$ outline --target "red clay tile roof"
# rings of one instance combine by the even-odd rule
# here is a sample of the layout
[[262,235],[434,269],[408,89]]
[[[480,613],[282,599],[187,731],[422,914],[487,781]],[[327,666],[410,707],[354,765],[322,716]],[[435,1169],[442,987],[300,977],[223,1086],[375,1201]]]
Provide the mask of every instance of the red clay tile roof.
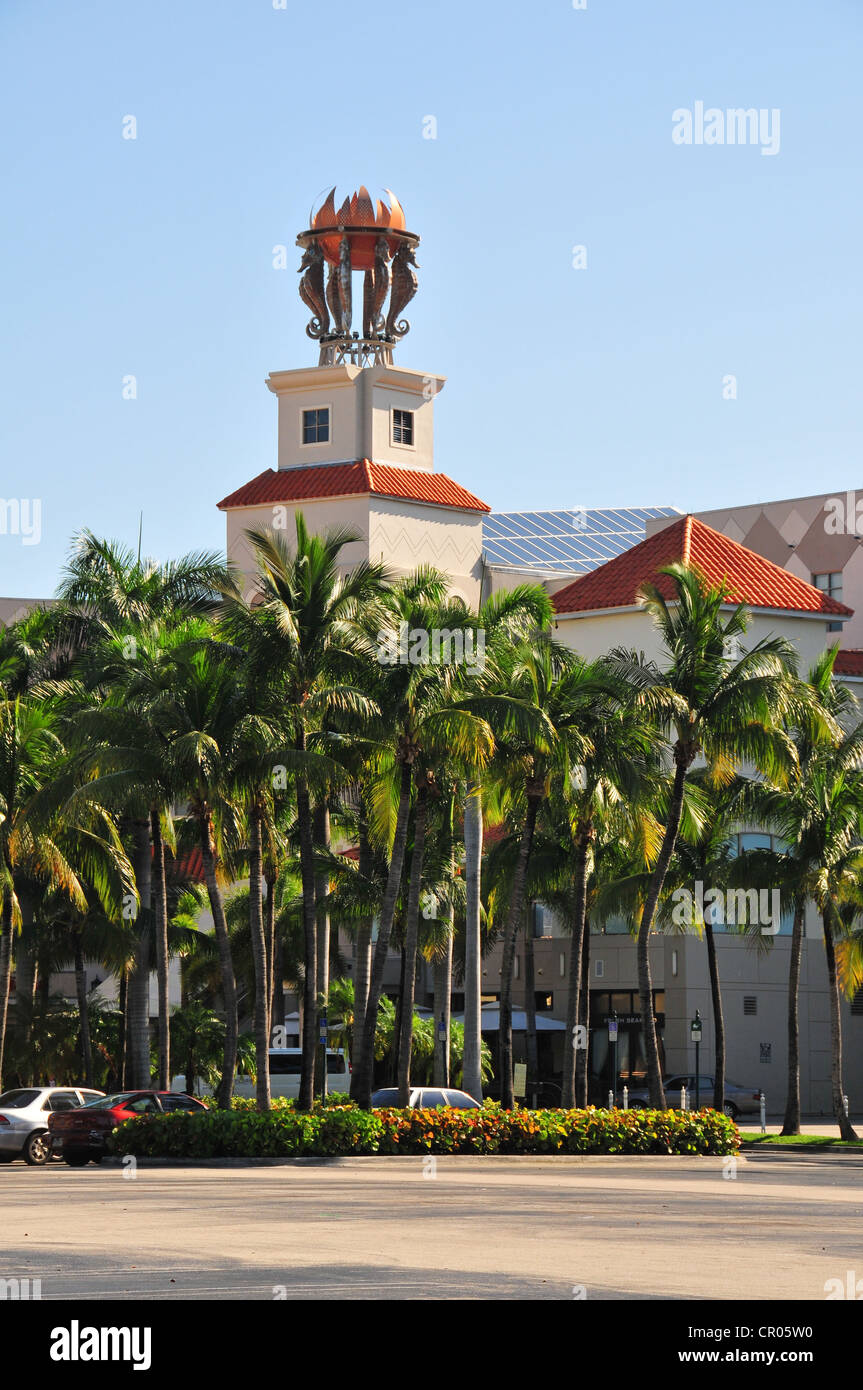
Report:
[[198,847],[194,848],[179,858],[173,859],[167,856],[166,871],[169,882],[176,884],[182,884],[186,882],[204,883],[205,877],[203,859],[201,851]]
[[445,475],[381,464],[362,459],[350,463],[313,465],[282,470],[268,469],[218,503],[222,510],[246,506],[320,499],[327,497],[373,495],[417,501],[452,508],[490,512],[488,505]]
[[552,595],[557,613],[583,612],[636,605],[636,593],[643,584],[652,581],[667,600],[674,595],[670,577],[657,575],[659,568],[677,560],[692,564],[715,586],[724,580],[730,588],[730,599],[753,607],[848,616],[854,611],[811,585],[688,514]]
[[833,670],[836,675],[842,675],[863,677],[863,649],[845,649],[837,652],[834,664]]

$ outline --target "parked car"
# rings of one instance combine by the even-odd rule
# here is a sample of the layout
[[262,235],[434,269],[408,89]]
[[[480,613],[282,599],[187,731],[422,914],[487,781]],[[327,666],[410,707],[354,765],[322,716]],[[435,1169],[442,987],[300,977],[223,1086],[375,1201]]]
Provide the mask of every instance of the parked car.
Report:
[[7,1091],[0,1096],[0,1163],[7,1163],[21,1157],[28,1165],[44,1165],[51,1156],[49,1122],[52,1114],[81,1107],[90,1101],[99,1099],[105,1094],[101,1091],[76,1087],[33,1087]]
[[[726,1079],[724,1113],[733,1119],[741,1114],[758,1113],[761,1094],[758,1089],[740,1086]],[[664,1080],[663,1084],[668,1104],[674,1108],[679,1106],[681,1088],[686,1087],[689,1108],[693,1108],[695,1104],[695,1078],[694,1074],[675,1074]],[[701,1074],[699,1078],[699,1102],[702,1107],[712,1107],[714,1084],[714,1076]],[[649,1093],[646,1088],[629,1092],[629,1108],[647,1108],[649,1104]]]
[[[302,1050],[298,1048],[274,1048],[269,1050],[270,1072],[270,1091],[273,1098],[298,1098],[302,1065]],[[346,1053],[339,1048],[327,1051],[327,1085],[329,1093],[348,1093],[350,1085],[350,1065]],[[256,1085],[251,1077],[238,1075],[235,1079],[234,1094],[239,1097],[254,1098],[256,1094]],[[199,1078],[194,1093],[199,1096],[212,1095],[212,1088]],[[185,1093],[185,1076],[179,1075],[172,1079],[172,1091]]]
[[49,1126],[54,1152],[60,1155],[69,1166],[84,1166],[89,1162],[100,1163],[107,1152],[107,1141],[113,1129],[125,1120],[144,1114],[157,1114],[184,1111],[204,1112],[208,1108],[202,1101],[183,1094],[145,1090],[115,1094],[98,1099],[76,1110],[50,1114]]
[[[448,1107],[463,1109],[478,1109],[482,1108],[479,1102],[462,1090],[430,1088],[413,1088],[410,1095],[410,1107],[422,1109]],[[374,1092],[371,1099],[373,1108],[398,1107],[398,1088],[385,1088]]]

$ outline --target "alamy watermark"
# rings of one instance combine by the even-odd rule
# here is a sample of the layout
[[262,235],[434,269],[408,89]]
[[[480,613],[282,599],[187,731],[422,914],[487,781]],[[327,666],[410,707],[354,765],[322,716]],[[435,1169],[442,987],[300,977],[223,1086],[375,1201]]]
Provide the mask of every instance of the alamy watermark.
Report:
[[464,665],[470,675],[478,674],[484,669],[486,657],[485,631],[481,629],[437,629],[411,628],[407,621],[402,620],[397,629],[379,630],[377,637],[378,646],[377,659],[381,665]]
[[678,926],[696,926],[707,920],[712,925],[759,925],[763,936],[776,935],[779,931],[781,914],[780,889],[706,888],[701,880],[695,880],[694,891],[686,887],[677,888],[671,895],[673,903],[672,922]]
[[42,504],[40,498],[0,499],[0,536],[17,536],[21,538],[21,543],[28,546],[40,544],[42,535]]
[[42,1288],[41,1279],[31,1279],[27,1277],[20,1279],[14,1278],[0,1278],[0,1300],[26,1301],[42,1299]]
[[56,1326],[51,1333],[50,1359],[55,1362],[88,1361],[131,1362],[134,1371],[149,1370],[152,1363],[152,1329],[148,1327],[112,1326],[82,1326],[76,1318],[67,1326]]
[[857,535],[863,523],[863,496],[858,500],[854,491],[849,491],[843,496],[828,497],[822,506],[825,513],[824,528],[827,534],[838,534]]
[[824,1283],[825,1296],[827,1301],[840,1300],[863,1301],[863,1278],[857,1279],[855,1271],[847,1270],[844,1282],[840,1277],[829,1279]]
[[724,110],[712,107],[706,108],[701,100],[694,102],[694,108],[677,108],[672,114],[672,141],[678,145],[759,145],[763,156],[778,154],[780,149],[780,108],[731,108]]

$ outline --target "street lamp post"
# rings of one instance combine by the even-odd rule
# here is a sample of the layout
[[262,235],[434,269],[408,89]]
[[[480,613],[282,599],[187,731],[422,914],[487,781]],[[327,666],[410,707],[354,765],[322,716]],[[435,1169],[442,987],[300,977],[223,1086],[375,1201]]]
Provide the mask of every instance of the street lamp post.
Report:
[[444,1014],[442,1011],[437,1027],[437,1034],[440,1062],[440,1075],[442,1079],[442,1084],[449,1085],[449,1059],[447,1053],[447,1028]]
[[319,1019],[320,1037],[323,1053],[323,1059],[321,1077],[321,1100],[325,1102],[327,1095],[327,1083],[328,1079],[327,1072],[328,1054],[327,1056],[328,1034],[328,1021],[326,1012],[321,1012]]
[[700,1011],[696,1008],[695,1017],[691,1021],[691,1040],[695,1045],[695,1110],[700,1109],[700,1047],[702,1031],[702,1024],[700,1016]]
[[608,1021],[608,1034],[612,1052],[612,1086],[615,1102],[616,1102],[617,1062],[618,1036],[618,1020],[616,1010],[613,1015]]

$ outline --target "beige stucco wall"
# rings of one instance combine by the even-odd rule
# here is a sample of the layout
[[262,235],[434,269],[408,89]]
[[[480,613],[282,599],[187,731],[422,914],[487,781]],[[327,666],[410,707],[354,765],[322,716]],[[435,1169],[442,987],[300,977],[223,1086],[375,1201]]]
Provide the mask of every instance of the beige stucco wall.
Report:
[[[270,373],[266,385],[278,397],[278,465],[279,469],[364,458],[401,467],[430,471],[434,465],[434,399],[444,385],[444,378],[398,367],[361,368],[348,364],[338,366],[308,368]],[[330,438],[322,444],[302,443],[302,417],[305,409],[330,409]],[[414,442],[411,447],[392,442],[392,411],[397,408],[414,412]]]
[[[662,662],[663,649],[658,630],[646,612],[639,610],[627,610],[622,612],[601,612],[580,617],[560,615],[556,622],[556,637],[588,659],[594,659],[617,646],[644,652],[648,659]],[[797,650],[800,672],[805,673],[823,650],[836,638],[827,632],[827,621],[819,618],[802,618],[784,614],[760,613],[753,611],[745,639],[747,647],[768,636],[782,636],[792,642]]]
[[301,510],[311,531],[320,533],[344,525],[363,538],[347,546],[342,553],[344,571],[366,558],[381,561],[396,575],[403,575],[426,563],[450,575],[452,592],[461,596],[472,608],[478,604],[480,587],[482,516],[478,513],[374,497],[329,499],[233,509],[227,512],[228,561],[244,574],[254,573],[252,550],[244,532],[253,529],[275,529],[291,543],[294,533],[294,514]]
[[434,566],[450,576],[451,592],[463,598],[472,609],[479,604],[481,570],[482,514],[375,497],[370,499],[370,557],[375,560],[382,560],[397,573],[405,574],[423,564]]
[[[363,383],[365,395],[364,423],[365,427],[363,456],[378,462],[430,472],[434,466],[434,399],[444,385],[442,378],[404,369],[379,367],[366,370]],[[395,444],[392,438],[392,413],[394,409],[408,410],[414,413],[414,441],[412,446]]]
[[[362,457],[361,413],[357,407],[357,379],[361,375],[359,367],[346,366],[302,369],[270,373],[266,385],[278,397],[278,468],[284,468],[338,461],[347,461]],[[330,437],[326,443],[309,445],[302,444],[302,413],[305,408],[330,408]]]
[[346,527],[362,538],[358,542],[347,545],[342,552],[343,568],[348,569],[368,557],[369,497],[321,500],[238,508],[226,512],[228,562],[242,574],[251,575],[255,569],[252,551],[245,534],[247,530],[274,530],[291,544],[295,536],[294,515],[301,510],[310,532],[320,534],[339,527]]

